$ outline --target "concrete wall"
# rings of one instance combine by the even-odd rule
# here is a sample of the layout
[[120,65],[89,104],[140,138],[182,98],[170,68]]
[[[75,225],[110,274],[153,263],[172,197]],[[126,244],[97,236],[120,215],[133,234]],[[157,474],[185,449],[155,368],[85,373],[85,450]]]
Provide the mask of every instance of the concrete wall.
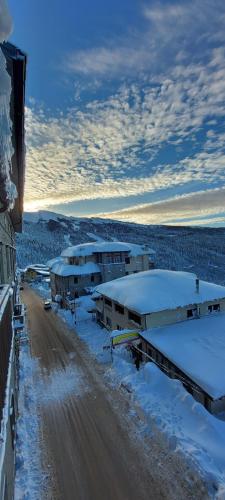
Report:
[[14,280],[15,268],[16,257],[15,256],[15,241],[14,230],[12,226],[11,220],[8,213],[6,212],[4,213],[0,213],[0,284],[9,283]]
[[211,301],[208,301],[202,304],[191,304],[187,306],[178,308],[173,310],[166,310],[153,313],[146,315],[146,328],[152,328],[172,324],[178,323],[178,322],[187,320],[189,321],[194,318],[187,318],[187,311],[191,309],[197,309],[196,314],[201,317],[210,314],[219,314],[219,312],[214,312],[210,313],[208,307],[216,304],[220,304],[220,311],[225,311],[225,298],[223,299]]
[[130,262],[129,264],[125,264],[125,273],[131,274],[135,272],[139,272],[149,270],[149,256],[147,255],[141,255],[136,257],[132,256],[130,258]]

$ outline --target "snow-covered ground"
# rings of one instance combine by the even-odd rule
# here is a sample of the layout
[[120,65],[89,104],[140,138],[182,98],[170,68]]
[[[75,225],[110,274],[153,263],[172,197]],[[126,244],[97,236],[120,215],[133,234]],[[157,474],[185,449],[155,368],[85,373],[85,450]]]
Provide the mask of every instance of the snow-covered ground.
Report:
[[40,437],[40,422],[38,412],[37,381],[34,380],[38,369],[37,360],[31,358],[28,344],[21,344],[19,359],[20,360],[19,377],[19,400],[18,404],[19,412],[19,416],[17,422],[16,459],[15,497],[15,500],[39,500],[43,498],[42,494],[46,485],[46,477],[42,469],[41,460]]
[[179,381],[170,379],[164,374],[152,363],[145,364],[137,371],[130,355],[125,346],[121,346],[113,350],[113,363],[108,363],[112,360],[110,350],[104,350],[103,346],[109,345],[109,332],[95,323],[91,314],[87,312],[91,305],[91,298],[87,296],[77,300],[76,319],[69,311],[59,310],[60,314],[71,328],[75,328],[79,336],[85,341],[93,355],[101,362],[105,363],[105,377],[107,382],[115,386],[124,385],[131,393],[134,404],[138,403],[144,413],[147,431],[152,432],[156,427],[167,437],[171,450],[184,452],[187,459],[197,468],[208,484],[209,491],[214,498],[225,499],[225,423],[213,416],[187,392]]

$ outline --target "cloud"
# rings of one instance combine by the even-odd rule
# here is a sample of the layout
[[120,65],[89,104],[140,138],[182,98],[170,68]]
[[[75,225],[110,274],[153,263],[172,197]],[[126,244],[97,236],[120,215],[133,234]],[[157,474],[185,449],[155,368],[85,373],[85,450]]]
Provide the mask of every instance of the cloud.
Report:
[[182,196],[178,196],[172,199],[154,203],[137,206],[111,213],[103,214],[98,214],[99,216],[118,220],[138,222],[150,224],[200,224],[219,223],[224,226],[225,222],[225,187],[217,189],[198,192]]
[[0,0],[0,42],[7,40],[11,33],[13,28],[12,19],[8,9],[7,1],[5,0]]
[[65,60],[65,68],[77,76],[108,78],[119,77],[123,78],[128,75],[139,77],[149,71],[153,74],[163,73],[176,61],[186,60],[190,55],[194,61],[207,55],[208,44],[215,45],[215,41],[224,42],[225,38],[224,28],[225,14],[225,6],[222,0],[195,0],[191,2],[185,0],[182,4],[175,2],[166,5],[164,1],[145,5],[143,10],[144,28],[142,32],[131,26],[124,37],[108,39],[104,45],[72,51]]
[[[175,3],[168,5],[158,3],[144,8],[143,13],[146,24],[142,34],[132,29],[123,40],[112,40],[101,46],[73,52],[67,59],[67,68],[77,79],[76,96],[79,101],[83,85],[77,76],[87,78],[88,87],[93,80],[97,88],[105,78],[117,80],[117,89],[107,98],[96,99],[53,116],[34,101],[30,101],[26,116],[27,148],[26,208],[32,209],[48,207],[77,200],[106,199],[142,195],[146,193],[157,195],[159,200],[161,191],[168,190],[168,198],[175,190],[189,193],[193,188],[200,190],[225,185],[225,137],[218,125],[225,117],[225,50],[222,42],[225,5],[219,0],[213,4],[208,0],[196,0],[192,2]],[[134,216],[145,217],[138,207]],[[179,204],[176,200],[176,207],[179,212]]]

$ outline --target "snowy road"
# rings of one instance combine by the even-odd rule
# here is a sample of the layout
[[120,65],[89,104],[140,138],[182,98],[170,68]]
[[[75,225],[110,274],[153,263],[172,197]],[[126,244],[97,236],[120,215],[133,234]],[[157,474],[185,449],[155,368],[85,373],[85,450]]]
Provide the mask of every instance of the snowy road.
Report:
[[[40,360],[40,407],[43,430],[43,462],[46,472],[50,470],[52,479],[47,497],[55,500],[90,500],[163,499],[168,497],[163,486],[155,481],[150,470],[148,470],[141,445],[137,439],[131,440],[132,428],[128,425],[129,420],[118,415],[108,396],[101,377],[101,369],[91,358],[82,342],[68,330],[66,326],[53,311],[44,311],[41,299],[30,288],[24,288],[23,299],[28,307],[28,324],[30,335],[32,355]],[[114,390],[113,395],[116,405],[123,412],[124,405],[120,392]]]

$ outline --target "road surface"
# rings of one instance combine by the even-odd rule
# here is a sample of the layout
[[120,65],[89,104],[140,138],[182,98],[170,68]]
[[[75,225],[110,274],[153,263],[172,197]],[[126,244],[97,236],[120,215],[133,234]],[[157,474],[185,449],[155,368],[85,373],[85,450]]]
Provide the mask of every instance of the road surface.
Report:
[[[115,389],[111,391],[105,384],[103,378],[103,368],[94,361],[82,341],[60,319],[53,311],[44,311],[42,300],[28,287],[24,287],[23,300],[27,304],[28,316],[28,328],[30,339],[32,356],[38,358],[40,367],[39,384],[41,388],[40,409],[42,424],[43,450],[43,467],[51,471],[51,477],[46,498],[57,500],[154,500],[169,498],[193,498],[194,488],[190,492],[184,480],[180,487],[166,483],[164,474],[164,481],[160,481],[156,474],[158,458],[150,460],[154,467],[150,466],[143,450],[143,443],[134,434],[134,426],[125,413],[126,406],[123,400],[127,396]],[[192,484],[196,491],[195,498],[205,498],[197,481]],[[175,471],[177,485],[179,471]]]

